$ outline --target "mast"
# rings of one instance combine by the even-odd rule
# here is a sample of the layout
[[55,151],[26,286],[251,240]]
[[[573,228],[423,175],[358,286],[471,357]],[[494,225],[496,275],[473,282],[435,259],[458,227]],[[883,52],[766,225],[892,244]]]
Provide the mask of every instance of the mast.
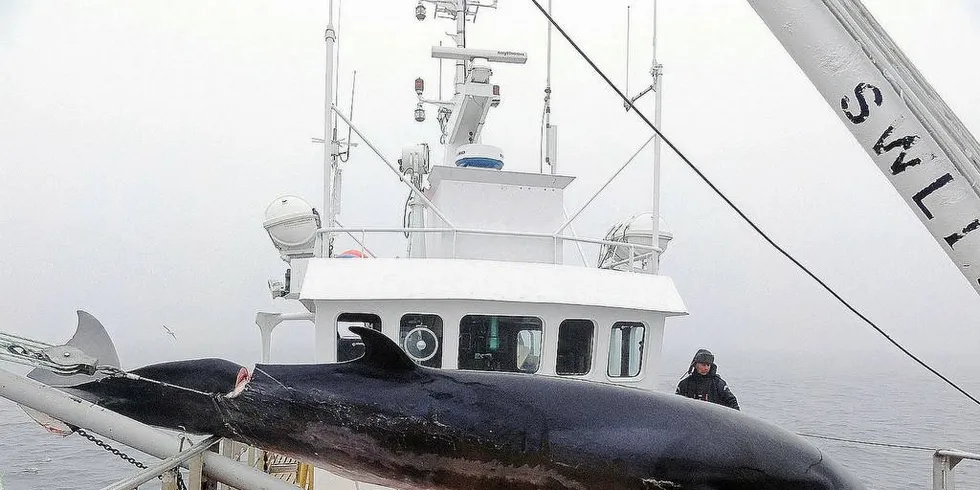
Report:
[[[552,27],[550,22],[548,23],[547,44],[547,73],[546,78],[545,101],[545,162],[550,168],[550,172],[553,176],[557,174],[557,127],[551,124],[551,92],[552,94],[551,81],[552,49]],[[552,8],[552,0],[548,1],[548,12],[551,16]]]
[[[552,43],[552,26],[550,22],[546,22],[548,26],[547,35],[546,62],[546,85],[545,89],[543,117],[544,117],[544,139],[544,149],[539,156],[540,161],[539,168],[539,173],[544,173],[544,167],[545,163],[552,164],[549,160],[550,154],[547,149],[550,149],[551,140],[549,131],[551,127],[550,121],[551,77]],[[551,15],[552,11],[552,0],[548,1],[548,14]],[[555,174],[554,168],[552,168],[550,173]]]
[[[662,65],[657,60],[656,52],[657,44],[657,1],[653,0],[653,7],[652,62],[650,72],[652,79],[651,84],[634,96],[630,97],[629,101],[624,101],[624,107],[627,111],[631,110],[638,100],[651,91],[655,92],[655,108],[653,125],[658,129],[662,129]],[[653,174],[652,179],[651,224],[650,228],[651,236],[651,246],[660,247],[660,226],[659,219],[661,180],[661,138],[656,131],[651,138],[654,144]],[[625,93],[629,97],[630,19],[630,9],[628,5],[627,11],[626,46],[626,70]],[[654,253],[649,263],[650,272],[657,274],[659,270],[659,259],[664,250]]]
[[[323,173],[324,183],[323,206],[324,214],[321,226],[328,228],[333,226],[334,220],[334,188],[335,174],[338,167],[336,151],[334,120],[332,116],[332,104],[334,97],[334,50],[337,37],[333,23],[333,0],[330,0],[328,22],[325,32],[326,62],[325,85],[324,132],[323,140],[324,144],[324,152]],[[329,257],[332,251],[332,238],[329,232],[322,235],[318,249],[318,257]]]
[[[456,34],[454,39],[458,48],[466,48],[465,36],[466,10],[466,0],[457,0],[455,17],[456,23]],[[465,59],[458,59],[456,62],[455,85],[455,94],[457,95],[461,92],[463,84],[465,80],[467,68]]]
[[[659,246],[660,225],[659,218],[661,183],[661,137],[655,134],[653,144],[654,151],[653,174],[653,193],[651,207],[653,240],[652,245]],[[657,128],[662,130],[662,110],[662,66],[657,60],[657,0],[653,2],[653,42],[651,74],[653,79],[652,86],[655,93],[655,104],[654,123]],[[653,262],[653,273],[659,273],[659,254],[655,254],[656,258]]]

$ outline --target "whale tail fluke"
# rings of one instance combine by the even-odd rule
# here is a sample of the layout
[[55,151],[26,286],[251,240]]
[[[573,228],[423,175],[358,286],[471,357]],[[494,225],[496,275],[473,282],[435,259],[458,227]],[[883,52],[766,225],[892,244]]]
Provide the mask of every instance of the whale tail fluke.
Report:
[[[92,315],[82,310],[77,310],[78,322],[75,333],[64,345],[75,348],[96,361],[96,366],[104,366],[121,367],[115,346],[101,322]],[[41,368],[36,368],[27,375],[27,377],[56,388],[65,388],[93,381],[105,376],[99,373],[91,374],[79,374],[65,375]]]
[[[101,322],[92,315],[82,310],[77,310],[78,321],[75,333],[64,345],[75,348],[96,361],[96,366],[106,366],[119,367],[120,363],[115,346]],[[93,374],[78,374],[64,375],[42,368],[34,368],[26,377],[56,388],[65,388],[76,386],[103,378],[105,375],[97,372]],[[73,429],[68,425],[48,415],[28,407],[21,406],[25,413],[48,431],[54,434],[66,436],[72,433]]]

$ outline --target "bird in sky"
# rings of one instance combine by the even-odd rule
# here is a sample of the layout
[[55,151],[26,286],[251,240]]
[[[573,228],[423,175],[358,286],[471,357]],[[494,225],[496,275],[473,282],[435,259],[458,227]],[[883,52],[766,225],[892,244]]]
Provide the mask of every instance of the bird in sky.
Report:
[[169,328],[165,325],[163,325],[163,328],[166,332],[168,334],[176,341],[176,336],[174,332]]

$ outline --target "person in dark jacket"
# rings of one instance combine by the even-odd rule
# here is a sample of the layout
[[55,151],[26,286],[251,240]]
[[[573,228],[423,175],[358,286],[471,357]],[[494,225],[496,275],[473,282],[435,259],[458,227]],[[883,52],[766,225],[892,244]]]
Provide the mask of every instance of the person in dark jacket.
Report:
[[679,383],[675,393],[687,397],[715,403],[739,410],[737,399],[725,382],[717,373],[717,366],[714,362],[714,355],[706,349],[699,349],[695,355],[692,361],[687,374]]

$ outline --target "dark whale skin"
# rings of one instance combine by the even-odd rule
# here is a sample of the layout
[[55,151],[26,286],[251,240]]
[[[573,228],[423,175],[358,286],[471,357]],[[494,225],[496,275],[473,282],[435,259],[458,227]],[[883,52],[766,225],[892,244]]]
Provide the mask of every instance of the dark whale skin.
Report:
[[363,338],[367,351],[362,358],[347,363],[303,365],[257,365],[244,389],[232,396],[239,365],[216,359],[181,361],[145,367],[132,372],[146,379],[107,378],[66,389],[98,404],[151,425],[199,433],[211,433],[310,462],[352,479],[401,489],[602,490],[680,489],[685,490],[857,490],[865,488],[811,444],[796,435],[738,411],[683,397],[579,380],[521,374],[431,369],[416,365],[393,341],[369,328],[353,328]]

